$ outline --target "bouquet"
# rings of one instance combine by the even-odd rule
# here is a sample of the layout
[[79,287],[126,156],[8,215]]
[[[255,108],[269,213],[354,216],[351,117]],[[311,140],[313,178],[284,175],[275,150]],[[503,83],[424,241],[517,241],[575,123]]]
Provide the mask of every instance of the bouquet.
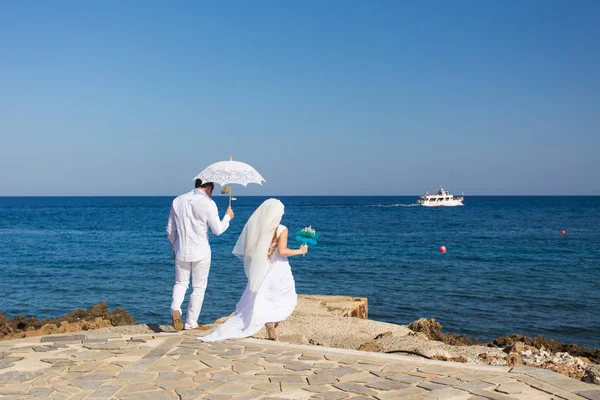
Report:
[[317,244],[317,240],[319,236],[316,232],[317,231],[310,226],[297,231],[295,237],[297,242],[302,245],[313,246]]

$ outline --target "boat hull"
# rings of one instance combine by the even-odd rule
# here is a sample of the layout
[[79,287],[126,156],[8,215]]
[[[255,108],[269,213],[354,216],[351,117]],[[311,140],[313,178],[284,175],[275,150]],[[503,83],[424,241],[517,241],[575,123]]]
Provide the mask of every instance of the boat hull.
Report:
[[420,204],[425,207],[432,207],[451,206],[449,207],[456,206],[463,206],[462,200],[447,200],[449,201],[437,202],[421,202]]

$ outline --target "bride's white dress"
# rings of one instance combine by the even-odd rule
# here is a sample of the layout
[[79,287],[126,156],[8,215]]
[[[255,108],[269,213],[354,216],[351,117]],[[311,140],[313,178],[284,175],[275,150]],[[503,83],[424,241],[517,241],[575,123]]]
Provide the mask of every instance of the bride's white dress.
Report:
[[[257,292],[249,291],[248,284],[236,306],[235,314],[209,335],[197,339],[207,342],[211,342],[233,338],[242,338],[252,336],[263,328],[266,323],[283,321],[291,315],[297,304],[297,295],[295,289],[295,284],[288,258],[280,256],[276,249],[270,260],[270,269]],[[279,225],[277,229],[277,238],[287,228],[283,225]]]

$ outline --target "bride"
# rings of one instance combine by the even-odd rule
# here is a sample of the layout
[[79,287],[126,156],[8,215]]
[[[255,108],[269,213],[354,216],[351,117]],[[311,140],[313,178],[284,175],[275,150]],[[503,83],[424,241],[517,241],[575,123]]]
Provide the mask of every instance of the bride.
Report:
[[295,291],[295,284],[287,257],[308,253],[308,248],[305,244],[295,250],[287,248],[288,229],[280,223],[284,213],[284,204],[276,199],[268,199],[262,203],[252,215],[246,224],[232,252],[243,260],[245,272],[248,282],[233,316],[209,335],[196,338],[206,342],[211,342],[233,338],[241,338],[254,335],[265,325],[269,339],[277,340],[278,336],[277,327],[279,322],[290,316],[297,304],[297,295]]

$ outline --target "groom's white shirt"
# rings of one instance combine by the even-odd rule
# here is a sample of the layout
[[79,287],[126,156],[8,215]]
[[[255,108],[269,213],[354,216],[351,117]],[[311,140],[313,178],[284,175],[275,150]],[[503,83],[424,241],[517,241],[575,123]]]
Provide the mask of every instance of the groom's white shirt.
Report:
[[230,217],[226,214],[223,219],[219,221],[218,210],[215,202],[201,189],[195,189],[187,193],[180,195],[173,201],[166,230],[168,234],[168,238],[175,253],[177,260],[188,262],[203,260],[211,252],[208,238],[208,227],[217,236],[223,233],[229,227]]

